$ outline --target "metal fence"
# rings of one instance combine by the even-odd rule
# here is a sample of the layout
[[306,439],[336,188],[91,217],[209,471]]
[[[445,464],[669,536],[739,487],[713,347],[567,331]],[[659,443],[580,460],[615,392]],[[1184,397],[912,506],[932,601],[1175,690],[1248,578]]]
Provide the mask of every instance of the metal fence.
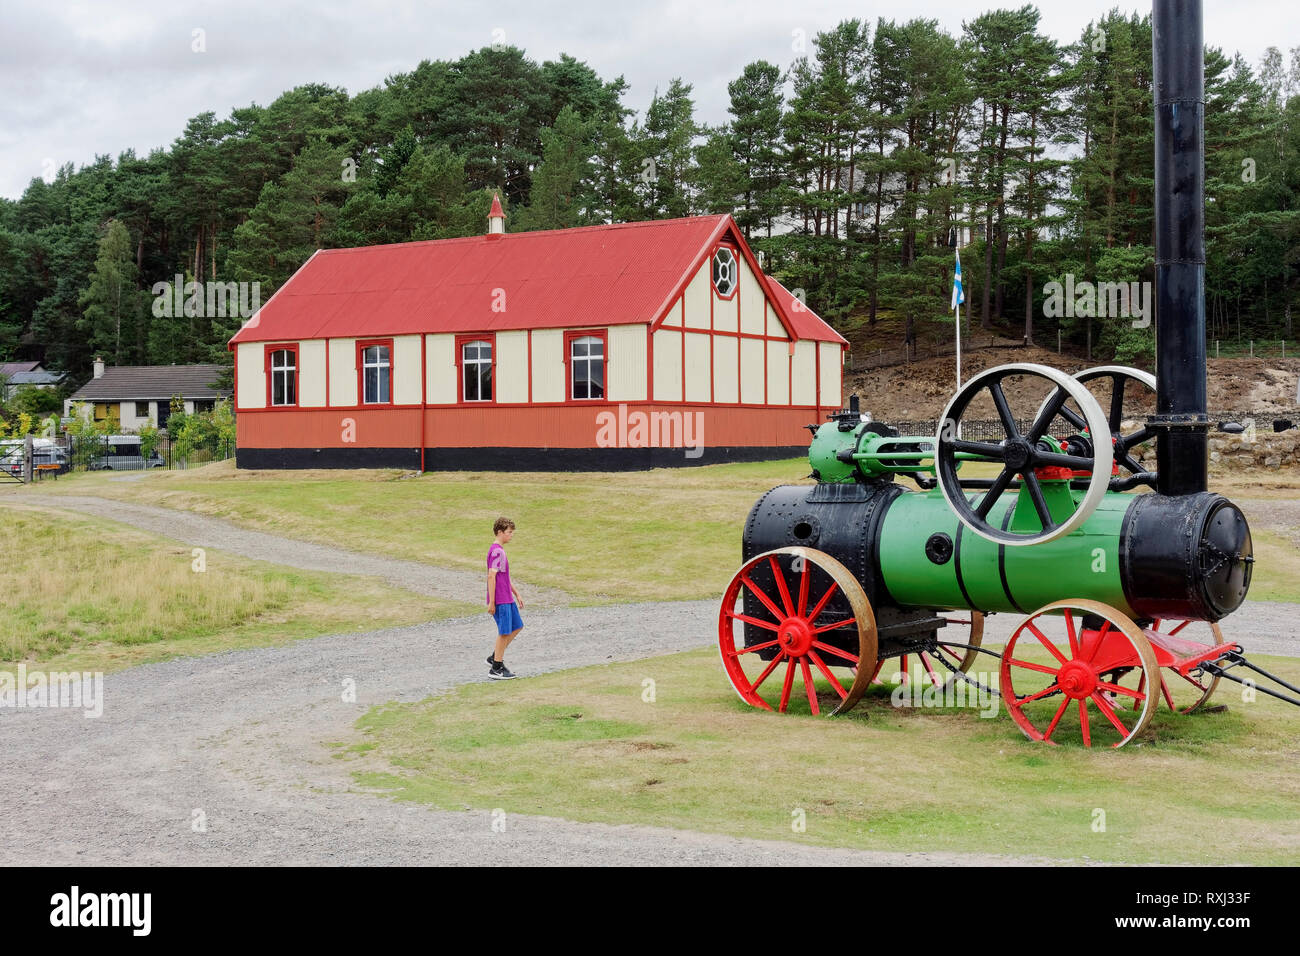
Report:
[[[894,366],[952,354],[956,352],[955,341],[950,337],[920,336],[909,346],[851,351],[845,364],[845,372],[852,373],[877,368]],[[1300,358],[1300,342],[1284,340],[1211,339],[1207,341],[1208,358]],[[989,349],[1019,349],[1025,346],[1023,339],[1014,339],[982,333],[962,339],[962,355]],[[1061,342],[1058,336],[1057,351],[1061,353]],[[1049,348],[1050,344],[1038,343],[1044,348]]]
[[[851,352],[845,367],[846,373],[854,373],[869,369],[892,366],[925,359],[955,354],[956,349],[954,339],[923,336],[915,340],[911,345],[894,348]],[[1006,338],[985,334],[979,334],[969,337],[963,337],[962,346],[963,355],[980,350],[1024,348],[1023,340]]]
[[[180,448],[175,440],[165,434],[160,434],[150,454],[145,456],[138,436],[96,436],[84,438],[65,435],[55,439],[34,441],[32,460],[33,477],[55,476],[72,471],[145,471],[151,469],[186,469],[233,457],[236,448],[233,440],[213,438],[196,444],[187,449]],[[16,441],[7,444],[0,453],[0,471],[8,478],[23,478],[25,461],[24,444]]]
[[[1209,414],[1211,425],[1210,434],[1218,433],[1224,424],[1235,423],[1245,426],[1252,422],[1258,431],[1283,431],[1300,426],[1300,413],[1284,416],[1272,412],[1214,411]],[[961,437],[973,441],[1001,441],[1007,437],[1000,419],[987,420],[962,420],[961,425]],[[936,436],[939,428],[939,419],[896,421],[888,420],[883,423],[897,429],[899,436]],[[1051,434],[1064,436],[1075,431],[1075,427],[1058,416],[1048,430]],[[1015,419],[1016,427],[1023,434],[1029,430],[1033,423],[1031,419]],[[1146,415],[1135,416],[1134,421],[1145,422]]]
[[1239,339],[1214,339],[1207,342],[1207,357],[1218,358],[1300,358],[1300,344],[1293,340],[1277,339],[1255,339],[1251,340]]
[[[1001,420],[962,420],[961,425],[961,437],[969,440],[980,441],[999,441],[1007,437]],[[936,436],[940,422],[936,419],[925,420],[896,422],[890,421],[886,423],[897,429],[900,435],[915,436]],[[1030,428],[1032,420],[1016,420],[1016,426],[1022,433]]]

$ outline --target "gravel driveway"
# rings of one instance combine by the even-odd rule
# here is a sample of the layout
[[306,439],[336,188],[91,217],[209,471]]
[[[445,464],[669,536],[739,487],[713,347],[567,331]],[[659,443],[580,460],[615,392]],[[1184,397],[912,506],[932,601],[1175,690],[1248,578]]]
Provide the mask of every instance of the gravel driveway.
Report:
[[[638,826],[583,824],[541,817],[507,815],[505,833],[493,833],[489,813],[436,811],[354,790],[347,762],[333,759],[327,743],[360,739],[352,724],[370,705],[392,700],[414,701],[463,682],[484,680],[484,620],[473,618],[303,641],[287,647],[242,651],[138,667],[106,677],[104,716],[90,720],[71,710],[0,710],[0,740],[7,770],[0,779],[0,864],[258,865],[283,864],[745,864],[1024,863],[1026,859],[955,854],[841,851]],[[525,637],[511,650],[511,666],[526,674],[692,648],[707,643],[712,601],[531,612]],[[357,703],[342,702],[343,679],[355,680]],[[206,833],[193,829],[196,810],[203,813]],[[627,693],[640,695],[639,681]]]
[[[505,833],[494,833],[486,811],[438,811],[385,799],[354,788],[348,762],[334,759],[330,742],[357,742],[353,723],[370,706],[390,700],[411,701],[484,677],[485,619],[474,617],[357,634],[326,636],[277,648],[245,650],[136,667],[104,678],[104,716],[91,720],[72,710],[0,710],[0,741],[7,771],[0,778],[0,864],[763,864],[1024,864],[1042,860],[972,854],[867,852],[810,848],[786,842],[746,840],[650,827],[583,824],[541,817],[508,816]],[[524,637],[511,650],[511,665],[524,675],[702,647],[711,643],[715,601],[532,610]],[[100,499],[57,497],[39,504],[100,514],[183,542],[314,569],[378,575],[393,584],[440,596],[466,575],[478,588],[480,576],[340,551],[238,528],[218,519]],[[1261,652],[1300,655],[1292,625],[1300,606],[1249,604],[1225,623],[1225,635]],[[1006,615],[989,619],[989,641],[1002,640],[1016,621]],[[343,702],[344,681],[355,681],[356,703]],[[192,823],[202,813],[202,833]]]

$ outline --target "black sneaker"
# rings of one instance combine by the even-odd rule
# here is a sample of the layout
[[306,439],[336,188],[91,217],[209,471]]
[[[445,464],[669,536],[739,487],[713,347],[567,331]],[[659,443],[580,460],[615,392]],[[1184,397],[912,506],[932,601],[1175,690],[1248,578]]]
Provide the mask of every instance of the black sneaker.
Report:
[[495,680],[504,680],[515,679],[516,675],[506,668],[503,662],[490,670],[489,678]]

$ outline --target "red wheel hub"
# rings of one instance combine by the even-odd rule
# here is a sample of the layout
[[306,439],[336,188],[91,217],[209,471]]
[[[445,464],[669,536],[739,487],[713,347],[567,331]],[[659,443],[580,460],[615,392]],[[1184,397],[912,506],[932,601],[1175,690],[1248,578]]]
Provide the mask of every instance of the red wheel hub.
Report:
[[777,637],[781,647],[792,657],[797,658],[807,655],[812,646],[815,637],[813,629],[807,620],[797,616],[784,619],[780,624]]
[[1057,682],[1062,691],[1069,697],[1078,700],[1089,698],[1097,689],[1098,684],[1097,675],[1091,666],[1084,662],[1077,660],[1071,660],[1062,665],[1058,675]]

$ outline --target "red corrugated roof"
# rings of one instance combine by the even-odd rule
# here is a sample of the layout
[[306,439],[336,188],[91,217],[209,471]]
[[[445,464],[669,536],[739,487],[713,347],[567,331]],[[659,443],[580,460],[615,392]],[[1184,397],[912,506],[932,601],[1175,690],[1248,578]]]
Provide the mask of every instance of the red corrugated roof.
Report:
[[797,338],[837,342],[847,346],[849,342],[830,326],[772,276],[766,276],[771,296],[784,311],[785,315]]
[[[721,235],[729,230],[741,241],[729,215],[711,216],[319,251],[243,326],[230,343],[423,333],[576,327],[647,323],[657,320]],[[785,302],[777,302],[787,324],[798,337],[844,341],[810,311],[794,316]],[[790,294],[772,282],[773,299]]]

